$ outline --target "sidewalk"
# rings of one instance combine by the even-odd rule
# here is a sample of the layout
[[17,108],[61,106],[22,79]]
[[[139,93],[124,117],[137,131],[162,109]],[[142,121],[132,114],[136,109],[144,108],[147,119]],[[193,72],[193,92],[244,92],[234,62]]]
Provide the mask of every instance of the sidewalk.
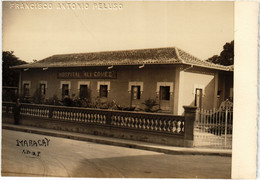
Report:
[[76,140],[92,142],[97,143],[118,146],[132,148],[158,152],[169,154],[198,155],[205,155],[226,156],[231,157],[232,153],[232,150],[228,149],[220,149],[198,148],[194,148],[176,147],[158,144],[150,143],[145,142],[122,139],[108,137],[85,134],[76,133],[72,132],[62,131],[50,129],[46,129],[29,126],[18,125],[6,124],[2,123],[2,128],[5,129],[25,132],[38,134],[58,137],[72,139]]

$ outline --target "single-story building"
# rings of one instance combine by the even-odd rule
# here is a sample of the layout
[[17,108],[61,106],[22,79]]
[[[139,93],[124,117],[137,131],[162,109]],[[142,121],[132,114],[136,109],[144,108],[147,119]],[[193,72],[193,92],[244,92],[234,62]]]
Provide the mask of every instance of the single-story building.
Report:
[[94,101],[97,97],[109,101],[113,101],[122,106],[142,108],[144,101],[150,98],[157,101],[162,112],[179,115],[183,114],[183,105],[194,105],[204,109],[208,109],[217,108],[223,100],[233,97],[233,67],[229,67],[210,63],[197,58],[176,47],[170,47],[168,48],[161,48],[130,50],[98,52],[71,54],[55,55],[33,63],[16,66],[12,67],[20,71],[20,81],[19,90],[20,94],[27,96],[32,96],[37,89],[45,98],[49,98],[56,94],[59,99],[66,97],[75,98],[88,98]]

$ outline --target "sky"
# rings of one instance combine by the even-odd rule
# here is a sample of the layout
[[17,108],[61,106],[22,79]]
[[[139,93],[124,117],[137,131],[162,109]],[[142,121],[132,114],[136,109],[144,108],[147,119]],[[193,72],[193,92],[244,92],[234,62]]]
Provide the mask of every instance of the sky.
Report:
[[83,53],[88,52],[134,49],[169,47],[177,47],[203,60],[215,55],[219,55],[222,50],[225,43],[234,40],[234,2],[174,2],[170,1],[158,2],[147,2],[143,1],[135,2],[120,2],[116,1],[108,2],[95,1],[75,2],[22,2],[3,2],[3,44],[3,51],[14,51],[14,54],[22,60],[29,62],[36,60],[40,60],[53,55],[58,54]]

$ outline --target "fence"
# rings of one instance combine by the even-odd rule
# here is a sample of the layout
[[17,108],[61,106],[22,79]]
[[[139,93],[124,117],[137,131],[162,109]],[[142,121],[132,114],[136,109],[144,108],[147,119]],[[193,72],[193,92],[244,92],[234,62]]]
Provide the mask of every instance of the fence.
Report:
[[[188,141],[193,140],[193,132],[185,132],[185,129],[192,129],[188,126],[193,126],[194,121],[195,117],[195,112],[193,120],[189,118],[185,118],[184,116],[178,116],[167,114],[152,113],[138,112],[122,111],[114,110],[94,109],[88,108],[68,107],[58,106],[45,105],[41,105],[22,103],[21,108],[20,114],[24,116],[36,117],[48,119],[51,121],[55,120],[57,121],[61,121],[90,124],[98,125],[103,126],[116,127],[126,129],[142,131],[167,135],[177,135],[184,140],[186,138]],[[8,102],[2,102],[2,112],[4,113],[11,114],[15,104]],[[185,113],[189,113],[188,111]]]
[[232,132],[233,116],[233,112],[231,108],[224,108],[226,109],[214,110],[216,109],[210,110],[197,109],[195,124],[194,128],[194,142],[195,146],[217,147],[224,148],[232,148]]
[[[57,119],[66,121],[83,122],[101,124],[107,124],[115,126],[119,126],[131,128],[148,130],[180,134],[184,133],[184,117],[182,116],[165,115],[152,113],[145,113],[122,111],[97,109],[83,108],[79,108],[58,106],[42,105],[30,104],[22,103],[21,110],[20,114],[23,115],[39,117]],[[3,102],[2,108],[4,112],[8,113],[12,113],[13,108],[15,104],[13,103]]]

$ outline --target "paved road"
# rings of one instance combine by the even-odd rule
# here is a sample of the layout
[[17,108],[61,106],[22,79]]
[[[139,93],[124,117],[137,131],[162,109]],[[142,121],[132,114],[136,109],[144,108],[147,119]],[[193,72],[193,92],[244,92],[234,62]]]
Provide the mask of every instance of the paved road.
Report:
[[189,155],[170,155],[142,150],[105,145],[48,136],[39,135],[27,133],[8,130],[2,130],[2,176],[38,176],[75,177],[94,177],[135,178],[231,178],[231,157]]

